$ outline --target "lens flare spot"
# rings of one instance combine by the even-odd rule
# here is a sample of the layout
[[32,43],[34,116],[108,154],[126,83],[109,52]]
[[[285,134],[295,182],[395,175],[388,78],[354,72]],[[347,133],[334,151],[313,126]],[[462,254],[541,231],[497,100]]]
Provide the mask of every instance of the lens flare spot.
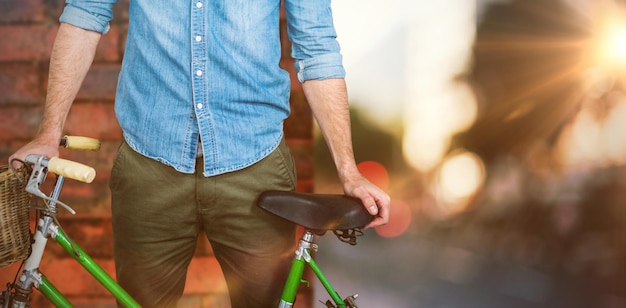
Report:
[[466,151],[460,151],[447,157],[439,168],[436,176],[438,180],[433,183],[432,190],[439,206],[444,215],[450,215],[462,211],[465,207],[469,205],[469,201],[483,185],[485,178],[485,170],[483,162],[476,154]]
[[403,234],[407,230],[411,223],[412,217],[412,213],[408,203],[402,200],[395,200],[395,199],[391,201],[390,208],[390,215],[388,224],[381,226],[375,228],[376,233],[383,237],[390,238],[397,237]]
[[445,161],[441,169],[441,184],[444,192],[454,199],[467,197],[475,192],[482,182],[484,174],[484,170],[482,166],[482,160],[472,153],[466,152],[451,157]]
[[409,164],[418,170],[424,172],[428,172],[438,164],[444,155],[450,143],[450,139],[446,132],[438,132],[434,126],[430,126],[423,124],[413,125],[409,126],[403,138],[403,154]]
[[381,164],[375,161],[365,161],[358,164],[358,169],[364,177],[377,186],[383,190],[387,190],[389,185],[389,175],[387,169]]

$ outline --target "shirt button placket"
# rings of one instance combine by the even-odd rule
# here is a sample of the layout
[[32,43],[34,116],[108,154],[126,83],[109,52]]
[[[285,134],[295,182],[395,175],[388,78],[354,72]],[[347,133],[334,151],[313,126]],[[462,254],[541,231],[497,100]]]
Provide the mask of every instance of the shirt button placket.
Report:
[[[204,71],[203,73],[202,67],[203,63],[201,59],[203,55],[195,53],[194,57],[195,69],[194,75],[195,73],[196,78],[202,78]],[[197,29],[196,27],[195,31],[197,31],[194,37],[195,44],[202,44],[202,35],[201,33],[202,29]],[[204,106],[203,105],[202,101],[197,101],[195,106],[197,110],[202,110]],[[201,9],[203,6],[203,2],[198,1],[194,4],[197,9]],[[203,50],[201,45],[197,45],[194,50],[198,51]],[[199,12],[194,14],[196,16],[202,18],[203,14]],[[203,91],[199,88],[195,88],[201,92]],[[195,97],[202,97],[200,94]],[[200,82],[196,84],[203,84]]]

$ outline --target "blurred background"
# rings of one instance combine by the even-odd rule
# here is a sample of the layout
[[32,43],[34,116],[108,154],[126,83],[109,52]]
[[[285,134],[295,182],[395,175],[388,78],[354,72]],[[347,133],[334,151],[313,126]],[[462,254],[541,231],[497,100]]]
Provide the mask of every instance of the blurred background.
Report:
[[[332,6],[347,71],[356,158],[363,173],[392,196],[390,224],[364,233],[355,247],[338,241],[331,233],[321,238],[316,260],[343,297],[359,292],[358,307],[479,308],[626,307],[626,0],[334,0]],[[68,154],[65,158],[74,159],[96,167],[99,176],[92,188],[67,183],[64,200],[80,211],[80,216],[62,215],[63,226],[109,270],[113,271],[108,186],[109,170],[121,136],[113,111],[114,92],[124,44],[129,0],[119,0],[110,32],[101,39],[96,59],[67,121],[67,133],[100,138],[104,147],[96,154]],[[5,159],[36,133],[47,82],[48,60],[63,0],[0,0],[0,158]],[[289,144],[299,164],[299,189],[324,193],[341,193],[334,166],[319,135],[310,145],[310,115],[302,92],[292,89],[293,116],[288,121]],[[190,269],[183,307],[228,307],[227,290],[208,244],[202,241]],[[80,301],[78,307],[114,307],[116,303],[72,266],[62,251],[50,250],[45,267],[62,271],[54,282]],[[1,268],[0,282],[8,282],[17,270]],[[316,299],[328,299],[320,285],[315,286]],[[310,171],[310,150],[315,149],[315,171]],[[287,58],[283,67],[293,67]],[[41,300],[33,306],[45,307]]]
[[[347,70],[356,158],[362,171],[392,196],[390,224],[367,232],[355,248],[338,241],[331,233],[321,238],[318,262],[343,297],[359,292],[360,307],[626,307],[626,0],[449,0],[427,1],[402,0],[334,0],[333,12]],[[316,136],[315,157],[315,192],[337,194],[339,188],[334,168],[323,140]],[[325,298],[320,284],[315,289],[318,299]]]

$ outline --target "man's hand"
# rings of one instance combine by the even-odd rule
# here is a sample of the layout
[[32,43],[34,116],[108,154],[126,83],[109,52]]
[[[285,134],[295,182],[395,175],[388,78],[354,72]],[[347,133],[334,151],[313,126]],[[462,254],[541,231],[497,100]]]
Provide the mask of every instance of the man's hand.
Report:
[[360,174],[359,174],[346,178],[342,179],[344,191],[347,195],[354,197],[359,198],[370,214],[377,216],[371,223],[366,226],[367,229],[386,224],[389,220],[390,204],[390,197],[378,187],[370,182]]
[[59,154],[59,141],[57,140],[52,141],[46,138],[36,138],[21,148],[9,157],[9,164],[11,164],[13,168],[19,168],[20,166],[19,161],[12,161],[15,159],[19,160],[24,161],[27,155],[32,154],[39,154],[44,155],[48,157],[57,157]]

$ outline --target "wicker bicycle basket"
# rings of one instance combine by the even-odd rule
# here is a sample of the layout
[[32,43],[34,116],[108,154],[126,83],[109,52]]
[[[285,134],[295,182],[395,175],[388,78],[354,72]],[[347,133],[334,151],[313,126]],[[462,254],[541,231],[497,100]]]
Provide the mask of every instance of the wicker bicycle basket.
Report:
[[15,172],[6,166],[0,166],[0,268],[8,266],[26,259],[30,251],[29,203],[30,199],[30,195],[25,190],[26,183],[27,179],[23,172]]

